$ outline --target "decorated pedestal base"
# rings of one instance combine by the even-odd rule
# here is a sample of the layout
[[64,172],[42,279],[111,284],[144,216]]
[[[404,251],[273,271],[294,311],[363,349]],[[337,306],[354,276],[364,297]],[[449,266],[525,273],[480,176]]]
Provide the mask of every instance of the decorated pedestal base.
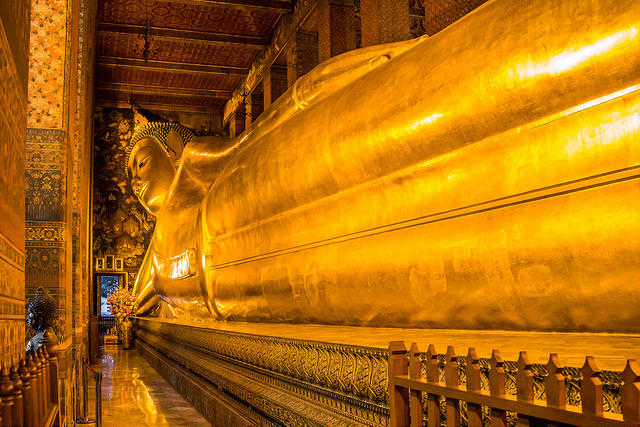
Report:
[[120,326],[121,330],[121,338],[123,345],[123,349],[130,349],[134,348],[133,329],[132,323],[129,317],[125,317],[122,322]]

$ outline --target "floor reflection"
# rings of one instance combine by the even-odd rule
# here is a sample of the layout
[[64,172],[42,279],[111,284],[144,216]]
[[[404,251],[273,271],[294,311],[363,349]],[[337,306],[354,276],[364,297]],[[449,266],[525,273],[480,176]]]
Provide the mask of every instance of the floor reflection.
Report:
[[[103,427],[144,426],[172,427],[177,426],[212,426],[188,403],[134,350],[123,350],[121,346],[104,346],[101,368],[103,373],[102,396],[102,409]],[[90,409],[89,416],[94,418],[95,398],[95,392],[93,380],[89,379],[89,386]]]

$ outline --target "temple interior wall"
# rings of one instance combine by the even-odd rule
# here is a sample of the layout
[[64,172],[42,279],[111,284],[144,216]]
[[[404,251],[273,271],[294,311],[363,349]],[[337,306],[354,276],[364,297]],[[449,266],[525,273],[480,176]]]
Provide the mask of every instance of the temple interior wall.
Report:
[[29,49],[29,24],[30,4],[29,0],[20,0],[0,3],[0,81],[2,85],[0,92],[0,193],[0,342],[7,344],[0,356],[0,362],[4,365],[16,364],[23,353],[25,338],[24,318],[25,296],[25,182],[24,178],[25,162],[25,146],[27,99],[27,84]]
[[[65,401],[63,414],[73,414],[72,406],[79,403],[79,363],[88,353],[89,322],[96,306],[94,273],[122,272],[131,287],[154,230],[155,219],[143,209],[132,192],[125,171],[125,148],[132,135],[132,110],[94,103],[98,0],[13,0],[0,2],[0,252],[0,342],[4,346],[0,356],[0,365],[14,365],[24,354],[24,344],[30,333],[24,326],[25,302],[43,285],[56,299],[59,319],[56,330],[60,344],[60,371]],[[355,48],[435,34],[483,4],[486,0],[324,0],[298,30],[292,42],[260,77],[254,92],[246,95],[227,123],[221,115],[195,113],[189,109],[158,112],[203,134],[241,135],[277,98],[321,61]],[[254,345],[236,336],[237,354],[248,352],[266,380],[285,375],[302,380],[318,374],[316,399],[321,402],[326,388],[334,388],[336,405],[342,404],[346,395],[348,405],[362,409],[356,397],[373,398],[361,394],[356,380],[352,390],[340,389],[346,381],[332,383],[331,373],[288,372],[285,358],[272,351],[273,366],[261,366],[263,356],[277,346],[288,349],[287,358],[299,357],[313,345],[287,341]],[[144,347],[151,361],[163,359],[162,351],[188,361],[191,355],[178,345],[168,349],[167,343],[184,341],[198,332],[147,326],[147,343],[156,343],[158,348]],[[363,355],[346,347],[319,349],[327,369],[342,373],[352,359],[366,367],[352,372],[371,372],[370,363],[383,364],[381,354]],[[216,378],[216,369],[234,380],[224,364],[236,356],[219,347],[217,357],[204,357],[210,343],[204,336],[194,351],[204,360],[196,369],[204,370],[207,363],[214,363],[214,371],[200,374]],[[107,258],[122,259],[122,268],[95,270],[95,260]],[[384,378],[373,378],[377,383],[360,386],[385,394]],[[226,391],[232,393],[238,385],[228,381]],[[379,418],[383,404],[371,409]],[[258,380],[250,386],[260,391]],[[386,399],[374,394],[378,404]],[[278,410],[274,405],[263,410]],[[311,356],[301,366],[310,364]]]

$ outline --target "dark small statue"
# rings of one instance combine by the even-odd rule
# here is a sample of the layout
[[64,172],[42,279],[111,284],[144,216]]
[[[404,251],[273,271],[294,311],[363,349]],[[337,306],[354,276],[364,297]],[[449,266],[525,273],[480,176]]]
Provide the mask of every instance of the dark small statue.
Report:
[[25,354],[37,351],[38,348],[42,347],[45,340],[45,332],[48,332],[46,339],[48,344],[53,342],[57,346],[58,341],[53,328],[55,321],[55,315],[56,311],[54,298],[50,295],[48,291],[42,287],[38,287],[36,293],[29,301],[27,309],[28,310],[26,321],[28,326],[36,331],[36,335],[31,338],[26,345],[25,350]]

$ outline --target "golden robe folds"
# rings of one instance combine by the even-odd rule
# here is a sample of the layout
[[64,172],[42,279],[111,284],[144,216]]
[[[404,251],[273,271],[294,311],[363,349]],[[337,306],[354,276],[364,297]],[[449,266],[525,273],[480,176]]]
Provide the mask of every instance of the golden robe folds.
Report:
[[185,208],[177,227],[178,209],[158,224],[167,244],[155,246],[156,266],[140,274],[165,301],[198,317],[212,313],[219,318],[239,321],[296,322],[411,327],[637,332],[639,323],[640,237],[639,147],[640,103],[639,18],[636,0],[535,0],[527,2],[491,1],[433,37],[423,40],[340,88],[282,118],[273,126],[260,119],[229,158],[192,208]]

